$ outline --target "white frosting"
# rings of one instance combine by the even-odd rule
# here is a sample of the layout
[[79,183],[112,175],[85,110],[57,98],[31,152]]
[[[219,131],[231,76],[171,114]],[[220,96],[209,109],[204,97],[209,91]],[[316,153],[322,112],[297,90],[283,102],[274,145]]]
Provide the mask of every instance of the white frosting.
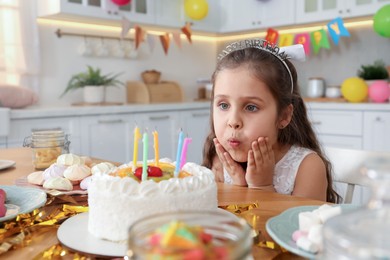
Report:
[[84,190],[87,190],[92,180],[93,176],[91,175],[87,177],[80,182],[80,188]]
[[107,162],[103,162],[95,165],[91,168],[91,172],[92,174],[101,173],[106,174],[110,172],[111,170],[115,168],[115,167],[116,166],[111,163]]
[[140,183],[129,177],[122,178],[100,173],[94,174],[92,181],[88,189],[89,218],[88,225],[88,231],[97,237],[114,241],[122,241],[127,239],[128,228],[135,221],[150,215],[165,212],[181,210],[212,210],[217,209],[217,187],[214,178],[214,174],[207,168],[191,163],[184,164],[183,170],[193,175],[185,178],[172,178],[168,180],[164,180],[157,183],[151,180],[145,181]]
[[85,164],[85,160],[79,156],[78,156],[74,154],[69,153],[67,154],[61,154],[61,155],[57,157],[57,164],[66,165],[68,166],[76,164],[81,164],[79,165]]
[[88,166],[84,165],[81,165],[76,164],[69,166],[64,172],[63,176],[71,181],[79,181],[91,175],[91,170]]
[[29,183],[37,185],[42,185],[44,183],[43,172],[44,171],[35,171],[37,172],[33,172],[28,175],[27,178],[28,183]]
[[63,177],[64,172],[67,168],[68,166],[56,163],[52,163],[48,168],[44,170],[43,175],[44,180],[47,180],[54,177]]
[[43,187],[47,189],[51,189],[60,190],[69,191],[73,190],[73,186],[71,182],[67,179],[63,177],[55,177],[47,180],[43,183]]

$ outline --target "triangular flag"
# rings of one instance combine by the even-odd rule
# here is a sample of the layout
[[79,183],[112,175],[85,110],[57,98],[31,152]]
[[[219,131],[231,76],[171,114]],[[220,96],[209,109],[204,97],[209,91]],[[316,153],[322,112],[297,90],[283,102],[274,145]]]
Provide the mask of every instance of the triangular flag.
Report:
[[145,37],[145,31],[139,26],[137,25],[134,27],[135,31],[135,46],[137,50],[141,42],[143,42]]
[[280,47],[289,46],[293,45],[294,35],[292,34],[282,34],[280,35],[279,36],[279,42],[278,46]]
[[150,51],[153,52],[155,47],[155,36],[150,34],[147,34],[146,38],[147,40],[147,42],[149,46]]
[[121,27],[121,39],[125,38],[129,31],[131,27],[131,23],[127,18],[123,17],[122,16]]
[[167,56],[170,42],[169,33],[167,33],[163,35],[158,36],[160,37],[160,40],[165,53]]
[[326,32],[325,31],[324,29],[319,29],[321,30],[314,31],[310,33],[311,42],[315,53],[317,54],[321,48],[324,48],[329,49],[330,47]]
[[349,37],[350,35],[348,31],[345,27],[342,18],[338,17],[339,18],[336,18],[327,24],[328,30],[331,37],[333,41],[337,46],[340,38],[340,36],[344,36]]
[[190,22],[186,22],[185,26],[182,27],[181,30],[183,33],[184,34],[185,34],[189,42],[192,43],[191,37],[192,33],[191,27],[192,23]]
[[308,57],[310,54],[310,37],[309,33],[300,33],[295,35],[295,41],[294,39],[295,44],[302,44],[304,48],[305,52],[305,53]]
[[175,42],[178,47],[181,48],[181,40],[180,33],[178,32],[172,32],[172,35]]
[[266,34],[265,40],[274,45],[275,44],[277,43],[278,38],[279,34],[278,31],[275,30],[271,28],[270,27],[267,31],[267,36]]

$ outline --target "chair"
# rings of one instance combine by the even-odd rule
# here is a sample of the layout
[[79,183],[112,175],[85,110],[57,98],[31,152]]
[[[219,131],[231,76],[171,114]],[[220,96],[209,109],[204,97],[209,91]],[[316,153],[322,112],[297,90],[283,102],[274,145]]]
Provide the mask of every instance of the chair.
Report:
[[364,169],[375,168],[386,164],[390,165],[390,153],[384,152],[377,152],[365,150],[360,150],[330,147],[324,147],[324,152],[332,164],[334,181],[347,184],[347,188],[343,197],[343,203],[352,203],[355,187],[356,185],[367,186],[369,180],[363,174]]

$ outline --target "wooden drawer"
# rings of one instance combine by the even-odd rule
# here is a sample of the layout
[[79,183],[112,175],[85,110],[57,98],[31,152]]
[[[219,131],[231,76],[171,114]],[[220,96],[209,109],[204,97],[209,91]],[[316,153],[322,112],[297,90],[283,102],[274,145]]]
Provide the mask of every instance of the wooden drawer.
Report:
[[322,110],[308,110],[309,120],[310,120],[316,132],[319,134],[344,135],[347,136],[362,136],[363,132],[363,112],[359,111],[344,111]]

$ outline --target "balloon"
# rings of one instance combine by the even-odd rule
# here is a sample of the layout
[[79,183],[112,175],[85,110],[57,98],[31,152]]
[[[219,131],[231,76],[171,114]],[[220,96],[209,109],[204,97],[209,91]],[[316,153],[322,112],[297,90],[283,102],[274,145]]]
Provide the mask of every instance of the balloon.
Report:
[[390,95],[390,88],[389,83],[385,80],[379,80],[374,82],[369,86],[368,93],[370,98],[373,102],[380,103],[387,101]]
[[343,82],[341,86],[341,90],[342,94],[347,101],[356,103],[358,102],[362,102],[367,98],[368,92],[368,87],[366,83],[363,79],[357,77],[353,77],[345,80]]
[[192,19],[196,20],[200,20],[206,17],[208,13],[208,4],[206,0],[185,0],[184,7],[186,15]]
[[381,36],[389,38],[390,36],[390,4],[388,4],[379,9],[376,13],[373,18],[373,27],[375,31],[376,32]]
[[119,6],[121,6],[129,4],[131,1],[132,0],[111,0],[113,3]]

